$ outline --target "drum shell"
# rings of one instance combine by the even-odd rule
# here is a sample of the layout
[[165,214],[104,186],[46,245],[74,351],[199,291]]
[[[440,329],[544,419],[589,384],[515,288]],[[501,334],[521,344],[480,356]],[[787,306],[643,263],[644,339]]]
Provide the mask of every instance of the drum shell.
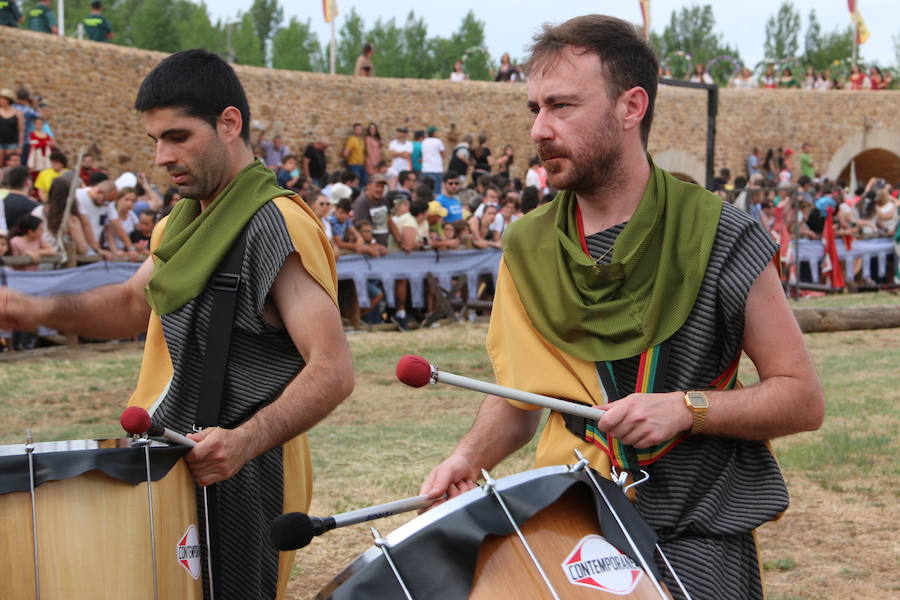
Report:
[[[153,598],[152,556],[150,546],[150,527],[146,483],[135,485],[115,479],[97,471],[90,471],[76,477],[44,483],[35,489],[40,571],[41,600],[114,597],[144,600]],[[199,599],[203,598],[201,578],[195,579],[178,560],[178,544],[190,526],[198,527],[195,491],[189,470],[181,458],[164,477],[152,484],[159,592],[159,598]],[[31,600],[35,597],[34,565],[30,492],[0,494],[0,598]]]

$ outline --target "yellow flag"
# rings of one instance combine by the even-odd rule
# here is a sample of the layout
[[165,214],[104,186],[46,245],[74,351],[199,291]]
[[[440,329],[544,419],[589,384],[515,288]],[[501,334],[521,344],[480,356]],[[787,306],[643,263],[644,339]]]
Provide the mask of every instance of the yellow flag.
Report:
[[337,0],[323,0],[323,10],[325,22],[331,22],[334,18],[338,16]]
[[856,44],[859,45],[864,44],[870,38],[870,33],[861,15],[859,14],[856,0],[848,0],[848,8],[850,12],[850,17],[856,32]]

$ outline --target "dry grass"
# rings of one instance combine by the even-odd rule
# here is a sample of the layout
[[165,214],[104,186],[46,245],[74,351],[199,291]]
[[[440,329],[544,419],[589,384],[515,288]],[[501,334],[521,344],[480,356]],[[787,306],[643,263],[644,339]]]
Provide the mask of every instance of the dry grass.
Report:
[[[791,491],[792,506],[783,519],[760,530],[769,593],[772,600],[791,600],[849,596],[864,599],[900,598],[896,574],[900,565],[900,546],[892,532],[900,520],[900,467],[895,459],[900,443],[900,405],[896,400],[896,367],[900,349],[900,330],[810,334],[806,338],[826,390],[828,415],[823,429],[778,440],[774,443]],[[316,474],[312,514],[331,514],[416,494],[424,475],[448,453],[470,424],[481,399],[478,394],[444,386],[415,390],[394,382],[393,370],[397,359],[405,353],[420,353],[447,370],[478,378],[490,378],[490,367],[483,349],[484,325],[459,325],[410,333],[361,334],[349,336],[357,374],[356,392],[311,433]],[[119,435],[116,419],[137,375],[139,349],[126,345],[105,353],[92,346],[18,361],[0,360],[0,385],[8,392],[0,401],[0,443],[20,442],[23,427],[33,427],[40,439],[73,439],[98,435]],[[310,598],[341,569],[372,544],[367,527],[357,526],[330,532],[299,553],[288,595],[293,600]],[[494,475],[503,476],[530,468],[533,443],[499,466]],[[402,514],[376,523],[385,534],[411,517]],[[746,360],[741,375],[746,384],[755,380],[752,365]]]

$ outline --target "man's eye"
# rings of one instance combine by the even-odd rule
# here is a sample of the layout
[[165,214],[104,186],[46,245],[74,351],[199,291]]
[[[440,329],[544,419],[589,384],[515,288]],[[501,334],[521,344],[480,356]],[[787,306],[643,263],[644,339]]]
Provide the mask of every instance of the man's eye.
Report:
[[560,110],[569,107],[570,105],[566,103],[558,103],[554,104],[554,109]]

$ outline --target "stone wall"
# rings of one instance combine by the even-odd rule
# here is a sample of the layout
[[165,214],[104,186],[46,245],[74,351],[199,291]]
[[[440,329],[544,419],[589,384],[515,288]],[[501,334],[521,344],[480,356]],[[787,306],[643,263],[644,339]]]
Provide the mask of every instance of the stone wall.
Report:
[[[413,130],[435,125],[449,147],[465,133],[487,133],[491,149],[498,153],[507,142],[516,150],[514,174],[521,175],[534,151],[529,135],[531,117],[525,106],[525,86],[488,83],[358,78],[237,66],[237,71],[247,91],[253,119],[265,121],[282,130],[286,143],[297,152],[319,135],[341,143],[353,122],[376,122],[388,140],[397,126],[404,125]],[[141,79],[164,55],[160,53],[58,37],[0,27],[0,43],[10,51],[0,54],[0,87],[26,87],[48,100],[53,110],[51,121],[61,145],[74,158],[80,145],[90,148],[114,174],[123,170],[144,171],[162,185],[167,179],[153,164],[153,146],[132,106]],[[744,172],[744,158],[753,146],[796,148],[805,140],[814,142],[813,156],[817,169],[830,176],[837,176],[855,155],[872,148],[881,148],[900,156],[900,94],[896,92],[818,92],[795,90],[721,90],[716,139],[716,168],[729,167],[735,175]],[[661,86],[649,148],[661,165],[703,181],[706,141],[706,92]],[[329,165],[338,165],[337,144],[331,147]]]

